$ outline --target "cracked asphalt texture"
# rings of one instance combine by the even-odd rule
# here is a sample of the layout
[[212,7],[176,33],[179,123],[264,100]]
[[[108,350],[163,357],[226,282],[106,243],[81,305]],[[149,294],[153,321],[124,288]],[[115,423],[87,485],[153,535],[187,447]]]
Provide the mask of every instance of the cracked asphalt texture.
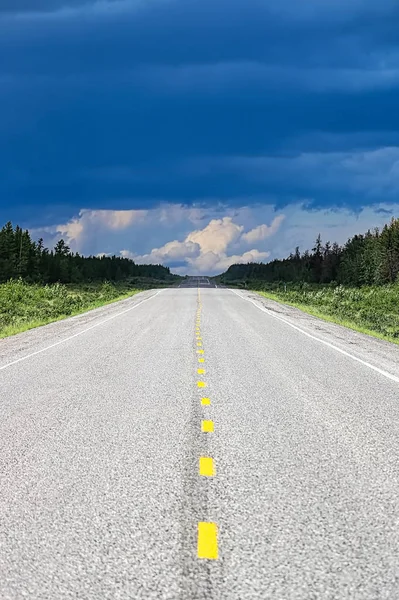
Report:
[[[151,290],[124,301],[0,341],[0,596],[1,600],[216,599],[371,599],[399,599],[399,384],[274,318],[274,313],[311,334],[399,378],[399,347],[324,321],[251,293],[206,287],[200,289],[202,304],[201,331],[205,350],[206,394],[197,389],[195,323],[197,288]],[[199,520],[215,521],[219,528],[219,561],[200,561],[196,555],[196,527]],[[198,457],[202,454],[215,458],[216,478],[198,477]],[[200,418],[214,419],[215,433],[201,434]],[[211,397],[211,407],[200,406],[201,395]],[[244,298],[270,310],[266,314]]]

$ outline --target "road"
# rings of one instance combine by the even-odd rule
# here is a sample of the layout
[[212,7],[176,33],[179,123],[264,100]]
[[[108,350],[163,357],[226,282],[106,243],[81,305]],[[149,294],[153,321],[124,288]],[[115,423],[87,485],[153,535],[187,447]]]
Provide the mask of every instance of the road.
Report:
[[399,599],[399,347],[318,320],[245,291],[187,288],[144,292],[131,299],[0,341],[0,598],[4,600],[251,599]]
[[198,288],[196,287],[204,288],[202,287],[209,288],[213,288],[217,287],[213,280],[203,276],[199,276],[197,277],[187,277],[187,279],[183,280],[179,287],[182,288]]

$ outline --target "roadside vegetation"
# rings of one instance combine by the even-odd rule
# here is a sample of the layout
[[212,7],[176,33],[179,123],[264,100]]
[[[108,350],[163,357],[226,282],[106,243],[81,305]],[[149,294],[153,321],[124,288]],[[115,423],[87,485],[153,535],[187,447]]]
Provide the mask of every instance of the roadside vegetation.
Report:
[[128,284],[113,284],[109,282],[82,285],[48,284],[44,285],[27,283],[21,280],[11,280],[0,285],[0,339],[29,329],[84,312],[91,309],[131,296],[141,291]]
[[266,264],[258,263],[232,265],[225,273],[216,278],[222,284],[256,291],[269,298],[298,307],[311,314],[399,344],[399,219],[393,218],[380,232],[378,229],[350,238],[344,246],[329,242],[323,243],[319,234],[312,250],[301,253],[298,247],[285,259],[272,261]]
[[395,342],[399,344],[399,284],[389,284],[382,286],[366,286],[359,288],[352,288],[341,285],[334,286],[314,285],[305,284],[301,287],[297,285],[288,284],[279,287],[267,286],[259,293],[269,298],[295,306],[309,313],[346,326],[350,328]]
[[112,256],[94,256],[84,257],[76,253],[72,253],[63,240],[59,241],[53,250],[45,248],[41,239],[37,242],[32,241],[28,231],[24,231],[18,226],[14,228],[11,223],[7,223],[0,231],[0,338],[89,310],[133,295],[142,290],[177,285],[182,278],[171,274],[169,269],[160,265],[138,265],[128,258]]

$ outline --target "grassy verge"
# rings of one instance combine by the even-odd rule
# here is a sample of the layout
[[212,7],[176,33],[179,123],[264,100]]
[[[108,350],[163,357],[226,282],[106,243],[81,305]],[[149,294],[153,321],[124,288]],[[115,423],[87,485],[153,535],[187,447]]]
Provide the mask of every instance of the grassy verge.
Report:
[[354,288],[324,286],[302,287],[287,286],[287,290],[265,289],[255,291],[266,297],[295,307],[305,312],[327,321],[336,323],[357,331],[371,335],[375,337],[399,344],[399,284],[392,285]]
[[79,314],[84,312],[131,296],[141,291],[130,284],[113,284],[106,282],[98,284],[64,285],[59,284],[49,285],[28,284],[20,280],[13,280],[0,285],[0,339],[9,336],[46,324]]

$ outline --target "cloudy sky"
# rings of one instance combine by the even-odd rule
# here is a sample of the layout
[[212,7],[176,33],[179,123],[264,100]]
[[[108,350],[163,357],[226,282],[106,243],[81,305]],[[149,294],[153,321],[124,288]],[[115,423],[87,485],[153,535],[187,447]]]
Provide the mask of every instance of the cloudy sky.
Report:
[[288,255],[298,244],[305,251],[320,231],[324,240],[344,242],[349,236],[386,223],[399,207],[399,2],[395,0],[0,0],[0,222],[10,220],[32,230],[33,237],[43,236],[49,246],[62,236],[74,250],[87,254],[113,253],[134,258],[137,262],[162,262],[178,273],[218,273],[234,262],[263,261]]

